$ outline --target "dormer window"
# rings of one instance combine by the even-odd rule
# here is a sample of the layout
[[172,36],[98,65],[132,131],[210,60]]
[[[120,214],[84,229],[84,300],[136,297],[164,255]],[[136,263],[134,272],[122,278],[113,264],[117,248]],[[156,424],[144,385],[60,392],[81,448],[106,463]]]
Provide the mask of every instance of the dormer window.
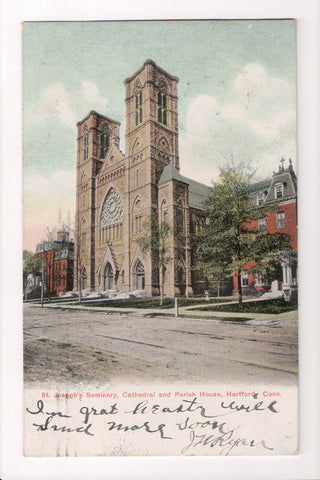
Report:
[[101,133],[100,136],[100,158],[105,158],[109,145],[109,138],[108,134],[104,133]]
[[275,198],[278,199],[283,197],[283,183],[279,183],[275,184]]
[[257,195],[257,205],[261,205],[264,204],[265,200],[265,192],[259,192]]
[[140,91],[135,95],[135,108],[136,106],[135,115],[135,124],[136,126],[142,123],[142,90],[138,90]]
[[158,107],[158,121],[163,124],[166,125],[167,125],[167,97],[165,93],[161,91],[158,91],[157,99]]
[[84,141],[83,152],[83,156],[84,160],[87,160],[88,158],[88,150],[89,140],[89,136],[87,132],[86,132],[84,136]]

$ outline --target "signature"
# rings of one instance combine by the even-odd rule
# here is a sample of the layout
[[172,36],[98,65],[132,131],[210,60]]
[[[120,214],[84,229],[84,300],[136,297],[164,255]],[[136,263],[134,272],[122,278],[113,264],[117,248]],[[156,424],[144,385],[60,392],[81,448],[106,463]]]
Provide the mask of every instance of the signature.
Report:
[[257,447],[260,443],[265,449],[273,450],[273,448],[267,446],[264,440],[256,442],[254,439],[250,440],[243,438],[234,436],[234,431],[237,429],[231,429],[228,431],[220,433],[220,429],[218,435],[212,434],[208,435],[204,434],[197,435],[194,430],[191,430],[189,435],[190,437],[190,441],[181,451],[181,453],[185,453],[188,449],[194,448],[200,445],[206,446],[210,448],[217,447],[221,448],[219,455],[229,455],[233,448],[241,446]]

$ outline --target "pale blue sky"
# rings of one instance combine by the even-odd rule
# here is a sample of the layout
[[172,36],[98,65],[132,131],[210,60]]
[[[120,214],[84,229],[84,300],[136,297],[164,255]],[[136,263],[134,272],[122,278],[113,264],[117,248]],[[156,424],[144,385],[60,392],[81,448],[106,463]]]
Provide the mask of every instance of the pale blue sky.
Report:
[[[25,238],[29,247],[35,242],[36,233],[50,224],[56,224],[60,207],[63,220],[67,221],[68,210],[73,217],[75,197],[76,134],[75,124],[92,109],[121,122],[121,147],[124,148],[125,112],[123,80],[135,72],[149,58],[180,80],[178,85],[181,173],[208,184],[216,177],[219,165],[232,156],[237,160],[249,160],[259,167],[257,175],[261,178],[270,175],[277,166],[281,157],[292,158],[295,166],[296,85],[295,24],[291,20],[219,21],[63,22],[26,23],[23,30],[23,94],[24,118]],[[31,224],[33,233],[27,231]]]

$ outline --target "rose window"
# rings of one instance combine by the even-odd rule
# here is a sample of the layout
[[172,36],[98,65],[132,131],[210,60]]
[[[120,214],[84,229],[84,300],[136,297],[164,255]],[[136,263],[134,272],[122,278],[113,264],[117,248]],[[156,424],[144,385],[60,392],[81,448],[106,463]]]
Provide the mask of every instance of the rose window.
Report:
[[119,193],[112,187],[109,191],[104,201],[101,212],[101,226],[102,228],[122,222],[123,218],[123,211],[121,199]]

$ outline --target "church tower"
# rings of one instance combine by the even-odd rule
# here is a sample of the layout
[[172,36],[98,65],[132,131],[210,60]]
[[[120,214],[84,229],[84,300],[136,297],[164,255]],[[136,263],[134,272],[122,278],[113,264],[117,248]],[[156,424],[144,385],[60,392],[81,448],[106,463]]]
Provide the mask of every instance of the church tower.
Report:
[[90,111],[90,113],[81,121],[77,123],[78,132],[77,141],[77,165],[76,198],[75,241],[75,261],[74,284],[76,289],[83,289],[94,290],[96,286],[95,276],[96,260],[96,196],[96,179],[104,163],[105,157],[112,142],[119,144],[119,131],[120,123],[102,115],[94,111]]
[[147,60],[136,73],[124,81],[126,92],[126,130],[127,190],[125,203],[128,207],[128,215],[124,221],[127,241],[124,254],[126,271],[130,272],[130,290],[140,287],[138,271],[142,260],[145,273],[144,288],[147,294],[159,294],[159,278],[153,254],[145,255],[143,261],[136,240],[143,230],[143,219],[158,214],[158,183],[165,166],[171,164],[179,171],[178,134],[177,94],[178,78],[169,74],[159,67],[151,60]]
[[[125,80],[126,127],[125,136],[125,155],[119,149],[119,133],[120,123],[93,111],[78,123],[77,154],[77,191],[75,249],[75,289],[81,289],[103,291],[111,290],[127,292],[135,290],[144,290],[148,296],[159,295],[159,269],[157,263],[157,251],[142,252],[138,240],[145,233],[144,222],[152,217],[159,219],[159,182],[165,168],[174,168],[178,174],[179,168],[177,97],[177,87],[178,79],[164,71],[151,60],[147,60],[137,72]],[[162,186],[161,203],[165,195],[169,214],[167,221],[173,225],[175,204],[173,193],[167,194],[167,189]],[[174,276],[172,272],[170,287],[172,292],[174,287]],[[174,254],[172,236],[170,243]],[[172,269],[177,268],[172,264]]]

